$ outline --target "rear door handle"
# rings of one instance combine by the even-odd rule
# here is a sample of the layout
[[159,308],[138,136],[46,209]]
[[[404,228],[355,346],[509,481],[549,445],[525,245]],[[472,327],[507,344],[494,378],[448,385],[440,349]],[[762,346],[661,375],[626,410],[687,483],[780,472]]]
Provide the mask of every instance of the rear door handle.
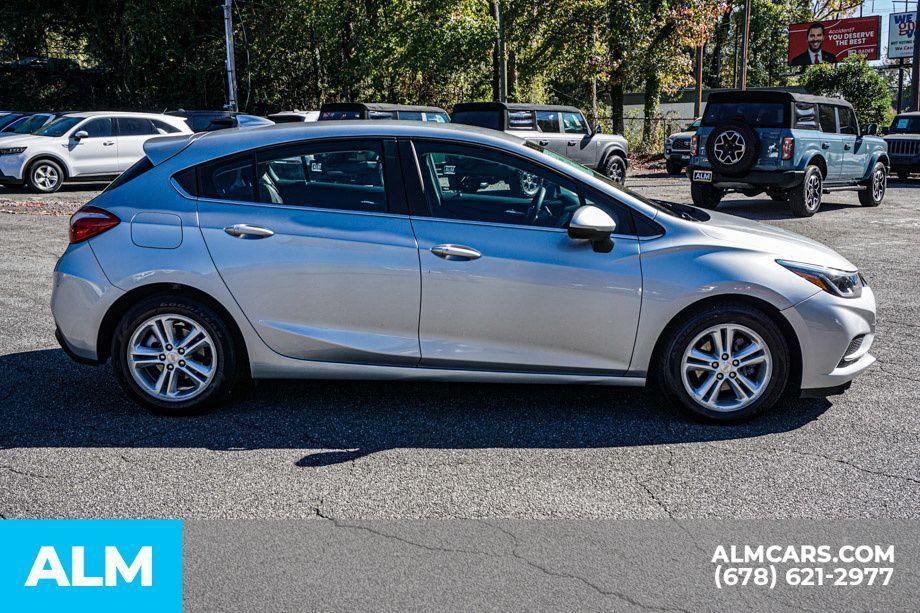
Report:
[[248,238],[255,239],[264,238],[272,236],[274,233],[271,229],[245,224],[236,224],[224,228],[225,233],[238,238]]
[[567,145],[570,146],[575,146],[577,143],[577,141],[567,141]]
[[830,147],[829,143],[825,142],[824,141],[821,145],[822,149],[829,149]]
[[845,144],[844,147],[845,150],[850,150],[851,148],[852,147],[848,144]]
[[431,247],[430,251],[435,255],[448,260],[463,261],[475,260],[481,257],[481,253],[473,248],[461,245],[449,244],[442,244]]
[[545,140],[539,140],[538,143],[541,146],[545,146],[549,144],[549,141],[544,139]]

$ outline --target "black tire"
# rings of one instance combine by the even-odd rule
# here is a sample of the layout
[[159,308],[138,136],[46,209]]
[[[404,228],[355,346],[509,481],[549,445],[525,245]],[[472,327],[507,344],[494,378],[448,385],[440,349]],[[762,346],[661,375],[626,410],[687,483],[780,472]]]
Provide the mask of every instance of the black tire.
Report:
[[796,217],[810,217],[820,210],[822,198],[823,178],[820,168],[814,165],[808,165],[805,170],[803,181],[798,185],[787,190],[787,197],[791,211]]
[[29,165],[26,180],[30,189],[39,193],[53,193],[59,190],[63,183],[65,178],[65,174],[63,169],[60,164],[52,160],[46,159],[41,159]]
[[668,159],[666,162],[666,170],[667,174],[672,175],[676,175],[680,174],[683,168],[681,164]]
[[[707,158],[714,170],[724,175],[739,176],[747,172],[759,157],[760,149],[760,141],[755,131],[747,124],[736,122],[731,122],[715,128],[707,138],[706,145]],[[731,154],[738,155],[730,161],[722,157]],[[717,145],[721,147],[717,155],[716,149]],[[722,144],[723,137],[728,140]]]
[[621,185],[625,185],[626,173],[626,161],[619,155],[614,153],[609,155],[605,161],[602,168],[602,174]]
[[[673,328],[657,356],[656,368],[657,380],[664,393],[694,417],[717,422],[735,422],[747,420],[773,407],[782,396],[789,380],[790,356],[787,342],[781,331],[771,318],[755,307],[740,304],[709,306],[684,318]],[[697,337],[712,327],[724,324],[729,324],[746,327],[760,336],[768,348],[771,362],[771,372],[762,393],[752,402],[738,409],[727,411],[714,410],[697,401],[685,387],[681,370],[684,353]],[[715,393],[717,397],[732,394],[728,378],[722,378]],[[748,368],[767,368],[763,365]],[[737,340],[741,333],[736,333]]]
[[883,163],[877,162],[873,168],[869,179],[865,184],[865,189],[858,192],[858,197],[861,205],[867,207],[875,207],[879,205],[884,198],[887,186],[887,180],[888,170]]
[[[210,308],[199,302],[184,296],[163,294],[144,299],[127,311],[117,325],[111,347],[112,365],[116,376],[128,394],[137,402],[152,412],[169,416],[182,416],[198,414],[227,400],[236,384],[241,378],[238,369],[237,349],[227,324]],[[132,374],[127,355],[128,344],[139,327],[154,316],[172,314],[187,318],[209,335],[213,343],[212,365],[214,375],[199,394],[185,400],[168,401],[159,398],[144,390]]]
[[723,196],[723,191],[708,184],[691,183],[691,197],[694,205],[700,208],[713,210],[717,208]]

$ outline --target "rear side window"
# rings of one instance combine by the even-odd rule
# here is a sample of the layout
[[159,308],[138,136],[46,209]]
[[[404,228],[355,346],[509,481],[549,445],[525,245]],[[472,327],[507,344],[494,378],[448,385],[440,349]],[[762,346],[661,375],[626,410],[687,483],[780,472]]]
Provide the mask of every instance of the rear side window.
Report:
[[201,197],[223,200],[248,201],[255,201],[253,157],[250,153],[245,155],[226,158],[204,166],[199,170],[200,182],[200,193]]
[[467,125],[471,125],[496,130],[502,130],[500,111],[475,111],[462,111],[454,113],[451,122]]
[[821,130],[828,133],[835,133],[837,132],[835,108],[833,106],[823,105],[819,105],[819,118]]
[[107,192],[117,188],[140,176],[155,167],[152,162],[148,157],[144,156],[120,175],[102,191]]
[[814,130],[818,130],[817,113],[816,108],[814,104],[796,103],[794,107],[795,117],[794,129]]
[[398,115],[400,120],[417,121],[423,121],[423,116],[422,112],[416,111],[399,111]]
[[356,110],[346,111],[327,110],[322,112],[318,120],[356,120],[361,118],[361,112]]
[[160,134],[149,119],[140,117],[120,117],[116,119],[119,136],[132,136],[153,135]]
[[536,126],[533,111],[508,111],[507,114],[509,130],[535,130]]
[[559,113],[556,111],[536,111],[536,118],[537,124],[541,132],[548,133],[559,133]]
[[740,101],[736,102],[712,102],[708,104],[701,125],[708,126],[715,126],[730,122],[740,122],[755,127],[761,127],[780,128],[785,126],[785,112],[786,104],[779,102],[755,102]]

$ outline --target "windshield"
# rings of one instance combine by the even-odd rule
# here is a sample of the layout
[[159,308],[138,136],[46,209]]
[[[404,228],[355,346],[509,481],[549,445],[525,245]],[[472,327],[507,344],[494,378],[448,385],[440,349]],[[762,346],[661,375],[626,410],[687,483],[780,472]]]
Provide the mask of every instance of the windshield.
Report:
[[22,117],[22,115],[17,113],[11,113],[4,115],[0,116],[0,130],[16,121]]
[[35,115],[28,117],[24,117],[3,129],[4,132],[7,132],[19,134],[31,134],[43,126],[49,116],[46,115]]
[[691,123],[687,130],[688,131],[695,131],[700,127],[701,123],[701,119],[698,119]]
[[66,117],[62,117],[52,122],[35,132],[36,135],[55,137],[59,137],[64,135],[73,127],[85,119],[85,117],[75,117],[70,116]]
[[611,187],[667,215],[691,221],[707,221],[710,217],[704,212],[689,206],[676,203],[650,199],[614,181],[608,177],[540,146],[526,141],[526,146],[541,152],[565,164],[583,174],[603,181]]
[[778,102],[713,102],[708,104],[701,125],[708,126],[715,126],[730,122],[740,122],[755,127],[765,127],[778,128],[784,126],[785,104]]
[[888,131],[889,134],[902,133],[920,133],[920,117],[914,116],[897,116],[892,123]]

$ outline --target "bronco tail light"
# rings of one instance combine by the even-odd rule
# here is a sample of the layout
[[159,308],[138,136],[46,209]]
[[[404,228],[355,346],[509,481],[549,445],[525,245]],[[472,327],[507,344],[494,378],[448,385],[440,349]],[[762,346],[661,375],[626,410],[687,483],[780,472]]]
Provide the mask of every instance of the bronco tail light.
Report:
[[781,156],[782,160],[788,160],[793,157],[794,149],[794,137],[785,137],[782,142],[782,149]]
[[84,206],[75,213],[70,219],[69,239],[71,244],[81,242],[98,235],[114,227],[120,223],[120,219],[113,214],[103,209],[93,206]]
[[694,157],[698,155],[699,143],[699,139],[698,135],[693,135],[691,139],[690,146],[690,155]]

